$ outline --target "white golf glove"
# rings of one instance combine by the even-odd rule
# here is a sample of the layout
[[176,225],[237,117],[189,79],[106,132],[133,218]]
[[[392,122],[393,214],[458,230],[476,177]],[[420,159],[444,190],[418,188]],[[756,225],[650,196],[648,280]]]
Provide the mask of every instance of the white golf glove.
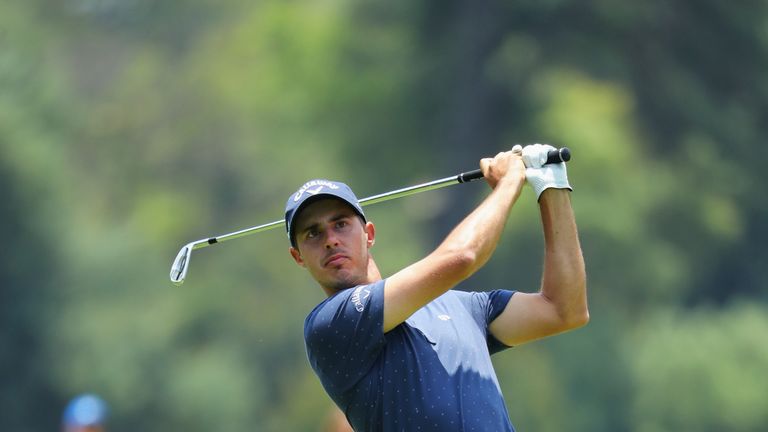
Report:
[[544,144],[534,144],[523,147],[522,152],[522,158],[526,168],[526,176],[527,182],[533,187],[538,201],[542,192],[548,188],[565,189],[572,190],[567,178],[566,163],[559,163],[543,165],[547,159],[547,153],[552,150],[556,150],[553,146]]

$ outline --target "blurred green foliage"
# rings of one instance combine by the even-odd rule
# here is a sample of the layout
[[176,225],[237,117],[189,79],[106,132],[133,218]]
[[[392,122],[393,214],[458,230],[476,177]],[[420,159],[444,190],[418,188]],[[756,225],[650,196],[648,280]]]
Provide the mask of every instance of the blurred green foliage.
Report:
[[[568,167],[588,272],[592,322],[574,333],[505,351],[494,359],[512,418],[519,430],[639,431],[696,430],[758,431],[768,429],[768,343],[767,200],[759,190],[768,180],[764,165],[768,132],[768,3],[761,1],[610,2],[466,0],[412,2],[136,0],[11,1],[0,3],[0,227],[0,430],[55,430],[67,398],[86,391],[98,393],[112,405],[111,431],[318,431],[331,405],[306,362],[302,339],[303,317],[323,296],[309,277],[289,260],[285,235],[278,230],[195,253],[187,283],[174,288],[166,277],[177,248],[189,241],[281,218],[285,198],[309,177],[344,179],[363,196],[475,168],[479,159],[520,143],[547,142],[571,147],[575,157]],[[374,252],[385,275],[426,254],[488,190],[480,184],[439,191],[368,208],[379,234]],[[537,208],[528,189],[513,213],[503,242],[488,267],[461,286],[465,289],[537,289],[542,252]]]

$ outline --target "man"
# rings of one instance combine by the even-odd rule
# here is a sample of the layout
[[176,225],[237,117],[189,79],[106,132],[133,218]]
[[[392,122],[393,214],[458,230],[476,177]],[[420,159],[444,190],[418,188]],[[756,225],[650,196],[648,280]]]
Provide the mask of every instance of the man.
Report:
[[[286,224],[291,245],[290,253],[296,263],[307,269],[328,297],[311,312],[305,322],[305,339],[309,360],[321,383],[356,431],[514,431],[489,356],[502,349],[586,325],[588,318],[584,264],[579,244],[565,164],[542,165],[551,146],[538,144],[514,149],[480,161],[480,166],[492,192],[429,255],[383,280],[370,252],[375,242],[375,226],[367,220],[353,192],[343,183],[320,180],[308,182],[289,198],[286,207]],[[544,270],[539,292],[527,293],[502,290],[487,292],[465,292],[450,289],[482,267],[492,255],[513,206],[526,180],[534,189],[539,202],[545,242]]]

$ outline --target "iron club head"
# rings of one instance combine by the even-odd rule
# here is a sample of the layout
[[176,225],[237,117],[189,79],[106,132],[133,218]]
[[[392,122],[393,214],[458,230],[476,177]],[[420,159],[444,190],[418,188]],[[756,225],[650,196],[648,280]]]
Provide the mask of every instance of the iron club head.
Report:
[[194,244],[190,243],[181,248],[174,261],[170,273],[170,278],[173,283],[180,286],[183,283],[186,276]]

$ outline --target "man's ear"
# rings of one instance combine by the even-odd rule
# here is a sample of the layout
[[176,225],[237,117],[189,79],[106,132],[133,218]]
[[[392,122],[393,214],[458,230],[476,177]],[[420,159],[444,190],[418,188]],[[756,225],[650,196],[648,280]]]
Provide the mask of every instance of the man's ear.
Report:
[[367,247],[370,248],[375,244],[375,227],[373,223],[371,222],[367,222],[364,228],[366,233],[367,239]]
[[289,251],[292,257],[297,264],[305,268],[305,264],[302,257],[300,252],[297,248],[293,247],[289,247]]

